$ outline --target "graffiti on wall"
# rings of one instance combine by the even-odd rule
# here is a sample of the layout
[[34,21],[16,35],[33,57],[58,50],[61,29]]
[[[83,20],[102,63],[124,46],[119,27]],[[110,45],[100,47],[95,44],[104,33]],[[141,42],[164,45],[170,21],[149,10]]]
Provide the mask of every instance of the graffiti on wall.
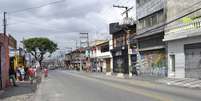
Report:
[[167,60],[166,56],[165,51],[146,51],[148,52],[144,52],[140,54],[141,56],[142,65],[143,65],[141,69],[141,72],[144,73],[150,74],[153,75],[159,75],[163,76],[167,75]]

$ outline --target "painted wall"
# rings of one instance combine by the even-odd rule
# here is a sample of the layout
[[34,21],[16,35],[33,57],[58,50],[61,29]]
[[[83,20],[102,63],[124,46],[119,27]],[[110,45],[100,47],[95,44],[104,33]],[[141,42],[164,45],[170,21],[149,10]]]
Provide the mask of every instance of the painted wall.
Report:
[[141,69],[140,67],[140,71],[144,74],[147,74],[157,76],[166,76],[167,74],[167,62],[166,64],[167,59],[166,54],[164,49],[162,50],[158,50],[150,51],[140,52],[141,56],[142,64],[143,65]]
[[[201,36],[197,37],[194,37],[182,39],[173,41],[169,41],[168,44],[168,77],[172,78],[176,77],[174,78],[184,78],[185,76],[185,59],[184,44],[189,44],[201,42]],[[174,54],[175,56],[175,72],[173,72],[171,66],[170,55],[171,55]]]

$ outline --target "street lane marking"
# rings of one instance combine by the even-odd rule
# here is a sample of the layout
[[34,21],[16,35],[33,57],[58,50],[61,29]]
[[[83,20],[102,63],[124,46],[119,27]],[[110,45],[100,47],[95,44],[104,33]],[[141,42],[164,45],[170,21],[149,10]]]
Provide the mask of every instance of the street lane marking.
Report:
[[94,79],[96,78],[80,75],[79,74],[67,73],[73,76],[76,76],[77,77],[86,79],[98,82],[98,83],[102,83],[103,84],[111,87],[120,89],[126,91],[133,93],[138,94],[152,98],[160,101],[174,101],[172,100],[171,99],[160,95],[150,91],[146,91],[141,89],[136,88],[127,86],[123,86],[123,85],[110,82],[107,82],[102,80]]

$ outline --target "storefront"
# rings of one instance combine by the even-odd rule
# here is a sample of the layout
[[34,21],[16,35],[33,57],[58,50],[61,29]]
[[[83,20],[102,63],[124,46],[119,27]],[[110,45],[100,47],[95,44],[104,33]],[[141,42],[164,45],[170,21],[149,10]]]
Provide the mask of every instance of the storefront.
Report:
[[168,77],[173,78],[188,78],[201,79],[201,40],[201,36],[195,36],[197,37],[192,37],[181,39],[174,40],[170,41],[168,41],[168,68],[169,72],[168,73]]
[[111,51],[112,52],[113,62],[113,72],[115,73],[119,73],[128,74],[129,73],[128,60],[128,47],[127,46],[124,46],[116,48]]
[[163,40],[163,33],[158,33],[158,34],[145,37],[138,39],[138,43],[139,51],[138,49],[140,56],[141,66],[140,70],[142,74],[150,75],[154,76],[158,76],[162,77],[167,76],[167,55],[165,43],[161,40]]

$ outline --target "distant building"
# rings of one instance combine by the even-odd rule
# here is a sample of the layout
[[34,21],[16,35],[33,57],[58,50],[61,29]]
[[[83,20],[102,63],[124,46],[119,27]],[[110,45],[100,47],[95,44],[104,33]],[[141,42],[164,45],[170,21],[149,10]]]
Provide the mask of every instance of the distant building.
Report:
[[85,56],[85,48],[81,48],[77,49],[67,54],[65,54],[65,56],[64,63],[67,69],[76,70],[80,70],[85,69],[83,68],[87,66],[85,66],[86,64],[86,60],[84,56]]
[[96,55],[97,56],[95,56],[97,60],[97,71],[100,72],[108,73],[109,71],[111,74],[112,69],[111,71],[111,62],[112,56],[110,52],[110,45],[111,45],[110,41],[106,40],[102,42],[103,43],[96,44],[96,53],[95,51]]
[[89,71],[98,72],[96,71],[102,72],[104,67],[103,66],[103,59],[106,58],[110,58],[110,53],[108,45],[109,47],[109,41],[105,40],[94,40],[96,41],[92,41],[90,44],[89,50],[88,48],[86,51],[87,62],[87,66],[89,69]]

